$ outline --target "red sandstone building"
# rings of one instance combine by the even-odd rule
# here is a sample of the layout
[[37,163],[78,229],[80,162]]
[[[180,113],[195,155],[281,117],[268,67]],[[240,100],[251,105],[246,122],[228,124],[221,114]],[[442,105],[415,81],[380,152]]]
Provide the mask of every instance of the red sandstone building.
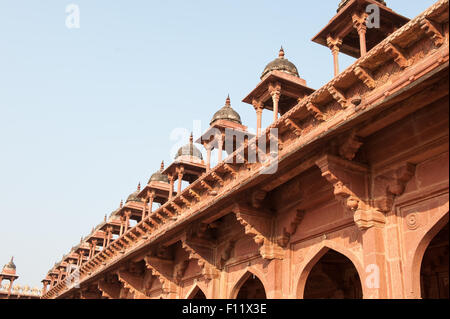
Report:
[[[206,162],[191,137],[189,143],[178,151],[175,161],[151,176],[146,186],[138,189],[48,272],[44,280],[43,298],[364,298],[448,298],[449,218],[448,124],[449,0],[440,0],[412,21],[389,9],[383,0],[343,0],[336,15],[315,37],[314,41],[331,49],[336,77],[318,90],[309,88],[283,50],[275,60],[267,65],[256,88],[243,99],[256,110],[257,136],[250,135],[230,101],[213,116],[210,130],[197,140],[207,151]],[[212,149],[225,150],[228,127],[240,132],[242,138],[233,137],[227,157],[211,168],[210,159]],[[368,28],[366,6],[376,4],[380,13],[380,28]],[[339,70],[338,52],[358,59],[344,71]],[[274,141],[273,131],[277,131],[276,170],[271,174],[263,174],[274,162],[273,151],[268,145]],[[273,111],[273,123],[267,128],[260,127],[262,110]],[[247,156],[257,148],[257,161],[250,161]],[[181,181],[189,183],[184,189]]]

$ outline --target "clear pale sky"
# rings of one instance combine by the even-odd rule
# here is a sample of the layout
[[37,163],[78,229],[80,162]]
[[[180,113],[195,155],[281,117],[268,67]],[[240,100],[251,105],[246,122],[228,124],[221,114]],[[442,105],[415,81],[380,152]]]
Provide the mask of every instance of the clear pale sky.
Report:
[[[253,108],[241,101],[256,85],[266,64],[276,57],[282,44],[287,58],[295,64],[310,87],[318,89],[333,77],[332,57],[329,50],[310,41],[335,13],[339,0],[306,1],[230,0],[168,0],[114,1],[100,0],[46,1],[24,0],[0,0],[0,268],[14,255],[19,279],[16,283],[42,287],[40,282],[50,268],[84,236],[136,188],[138,182],[145,184],[152,173],[158,169],[161,161],[171,162],[174,145],[180,142],[180,136],[171,135],[177,127],[186,133],[192,130],[194,120],[200,121],[205,130],[213,114],[224,105],[226,95],[230,94],[233,108],[239,112],[245,125],[254,128],[256,120]],[[385,0],[391,8],[411,19],[433,4],[436,0]],[[72,2],[80,7],[80,29],[66,29],[66,6]],[[342,69],[352,63],[353,59],[341,57]],[[265,122],[269,121],[271,114],[264,113]]]

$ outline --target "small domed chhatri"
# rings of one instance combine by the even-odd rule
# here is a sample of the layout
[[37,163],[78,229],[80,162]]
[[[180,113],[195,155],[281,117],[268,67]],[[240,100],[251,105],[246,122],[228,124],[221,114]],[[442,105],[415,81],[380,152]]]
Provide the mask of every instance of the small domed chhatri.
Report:
[[231,102],[228,94],[225,105],[220,110],[215,113],[210,123],[211,126],[216,122],[220,120],[224,120],[233,122],[238,124],[242,124],[240,116],[231,106]]
[[15,272],[16,268],[16,264],[15,266],[13,259],[15,258],[13,257],[12,256],[10,262],[5,265],[4,265],[3,269],[6,270],[14,270]]
[[191,132],[189,143],[181,147],[178,151],[175,157],[175,160],[183,160],[184,157],[187,161],[202,161],[203,159],[201,151],[193,144],[193,136]]
[[162,161],[161,165],[160,170],[159,170],[153,174],[151,176],[148,182],[148,183],[153,182],[160,182],[169,183],[168,176],[164,174],[163,175],[164,167],[164,161]]
[[265,68],[261,76],[261,79],[265,77],[268,73],[275,70],[284,72],[294,76],[299,77],[299,74],[297,69],[295,65],[283,56],[285,56],[285,55],[283,47],[281,47],[278,58],[268,64]]
[[143,199],[138,197],[138,195],[140,192],[141,187],[139,183],[136,191],[129,195],[126,201],[126,203],[131,202],[135,202],[142,203],[143,201]]

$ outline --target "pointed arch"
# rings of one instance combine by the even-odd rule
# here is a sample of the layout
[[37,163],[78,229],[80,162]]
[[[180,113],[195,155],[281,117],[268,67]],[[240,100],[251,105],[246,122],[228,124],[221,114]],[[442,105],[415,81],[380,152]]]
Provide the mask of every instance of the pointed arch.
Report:
[[422,262],[426,251],[429,245],[434,238],[449,222],[449,212],[448,212],[440,218],[428,232],[423,236],[418,245],[414,253],[412,261],[412,267],[411,272],[412,276],[412,286],[414,298],[421,298],[421,287],[420,278]]
[[256,278],[261,284],[264,290],[264,292],[267,298],[267,286],[263,280],[263,276],[260,274],[254,269],[247,269],[234,286],[230,294],[229,299],[237,299],[239,293],[241,289],[244,285],[249,279]]
[[365,293],[365,285],[362,284],[363,280],[365,274],[363,266],[358,257],[353,253],[347,249],[336,244],[332,242],[326,242],[321,245],[311,252],[305,259],[306,261],[300,269],[298,277],[296,281],[297,285],[296,290],[296,295],[298,299],[303,299],[307,281],[310,274],[314,267],[324,255],[328,253],[331,250],[336,252],[342,255],[348,259],[352,263],[356,270],[358,275],[361,282],[363,297]]
[[[189,292],[186,297],[185,299],[207,299],[206,295],[202,289],[196,284]],[[204,298],[195,298],[199,296],[200,295],[204,296]]]

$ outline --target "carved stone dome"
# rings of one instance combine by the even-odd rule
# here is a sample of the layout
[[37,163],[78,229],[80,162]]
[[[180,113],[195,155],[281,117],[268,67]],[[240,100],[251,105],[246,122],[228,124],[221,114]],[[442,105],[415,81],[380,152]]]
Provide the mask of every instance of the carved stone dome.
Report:
[[[341,0],[341,1],[338,6],[337,12],[338,12],[351,0]],[[374,0],[380,3],[381,5],[386,6],[386,2],[382,0]]]
[[242,124],[240,116],[231,106],[230,99],[229,95],[226,100],[226,104],[220,110],[215,113],[210,123],[210,125],[219,120],[225,120],[233,122],[240,124]]
[[16,266],[13,261],[13,256],[10,261],[10,262],[5,265],[4,264],[4,269],[12,270],[16,270]]
[[181,147],[178,151],[175,157],[175,160],[183,156],[187,156],[197,158],[195,159],[203,160],[202,154],[200,150],[193,144],[193,137],[191,133],[189,145],[187,144]]
[[140,182],[136,191],[129,195],[126,201],[126,203],[131,202],[136,202],[140,203],[144,202],[143,199],[138,197],[138,195],[140,192]]
[[158,182],[162,182],[169,183],[168,176],[162,173],[164,170],[164,161],[163,163],[162,161],[160,170],[159,170],[153,174],[151,176],[148,182],[150,182],[149,183],[153,181]]
[[294,76],[299,77],[299,74],[297,69],[295,65],[287,59],[284,56],[284,51],[282,47],[279,52],[279,56],[273,61],[268,64],[265,68],[261,76],[261,79],[267,74],[270,72],[275,70],[284,72]]

